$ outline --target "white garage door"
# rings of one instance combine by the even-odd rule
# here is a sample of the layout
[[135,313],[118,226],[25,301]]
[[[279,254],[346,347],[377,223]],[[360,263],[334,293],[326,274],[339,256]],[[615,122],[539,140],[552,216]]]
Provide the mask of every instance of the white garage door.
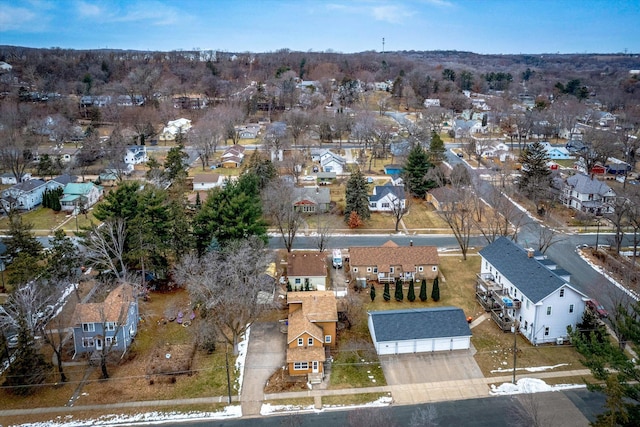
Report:
[[433,350],[433,340],[431,339],[426,339],[422,340],[417,340],[416,343],[416,351],[417,353],[426,352],[432,352]]
[[379,355],[391,355],[396,354],[396,343],[394,342],[383,342],[377,344],[377,351]]
[[433,351],[446,351],[451,349],[451,338],[436,338],[438,339],[434,339],[434,346]]

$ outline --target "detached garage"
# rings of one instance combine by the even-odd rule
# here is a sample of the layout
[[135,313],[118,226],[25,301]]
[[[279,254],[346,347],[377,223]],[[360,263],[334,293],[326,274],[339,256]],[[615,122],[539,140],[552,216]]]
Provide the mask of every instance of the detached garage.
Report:
[[413,353],[469,349],[471,333],[467,320],[462,309],[454,307],[438,307],[438,308],[378,311],[368,312],[368,324],[371,336],[378,355]]

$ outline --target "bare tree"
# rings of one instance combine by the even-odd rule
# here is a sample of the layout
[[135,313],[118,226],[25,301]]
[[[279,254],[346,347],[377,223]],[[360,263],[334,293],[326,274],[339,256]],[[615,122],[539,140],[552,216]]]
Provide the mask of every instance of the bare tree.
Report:
[[265,132],[262,142],[265,150],[269,154],[272,161],[276,159],[281,160],[283,155],[283,151],[289,147],[289,143],[286,124],[282,122],[275,122],[270,125]]
[[449,199],[443,201],[441,210],[439,213],[452,230],[461,250],[464,261],[468,252],[471,233],[473,229],[474,221],[473,217],[474,213],[473,199],[477,196],[467,187],[459,189],[455,196],[451,191]]
[[226,131],[222,124],[213,112],[209,112],[190,129],[189,138],[190,145],[198,152],[203,171],[209,165],[209,161],[212,155],[216,152],[217,148],[224,139],[226,135]]
[[84,243],[87,249],[87,261],[91,264],[100,268],[106,268],[111,270],[115,274],[118,279],[122,280],[127,277],[127,268],[124,261],[125,251],[125,244],[127,232],[126,220],[119,218],[115,219],[109,219],[99,226],[94,226],[87,234]]
[[592,168],[597,164],[605,165],[609,157],[614,155],[616,149],[614,144],[611,144],[611,135],[607,132],[595,129],[591,129],[583,135],[583,140],[587,145],[587,149],[578,153],[578,157],[582,160],[586,175],[587,174],[591,174]]
[[296,200],[296,190],[293,185],[283,180],[277,179],[271,181],[263,191],[262,197],[263,203],[263,210],[266,216],[270,219],[282,238],[287,252],[291,252],[292,246],[299,228],[304,222],[301,212],[293,207]]
[[489,244],[501,236],[510,237],[515,240],[517,232],[526,216],[519,208],[498,191],[493,191],[488,202],[492,209],[485,210],[484,221],[475,224]]
[[309,127],[310,121],[308,113],[300,110],[292,110],[285,113],[283,119],[286,123],[288,132],[291,137],[293,144],[297,145],[299,141],[304,135],[307,131]]
[[323,252],[327,248],[330,241],[332,237],[331,234],[332,229],[329,217],[318,212],[316,216],[316,230],[315,235],[313,238],[314,243],[319,252]]
[[247,240],[232,242],[221,252],[210,252],[201,258],[191,255],[185,256],[175,268],[175,277],[178,283],[185,283],[193,301],[200,304],[207,316],[211,316],[211,320],[220,334],[233,348],[234,355],[238,355],[238,345],[240,338],[257,318],[266,310],[271,308],[270,304],[260,300],[259,295],[261,291],[271,294],[274,289],[274,281],[265,274],[271,256],[265,249],[264,241],[253,237]]
[[3,102],[0,111],[0,138],[3,142],[0,145],[0,164],[11,172],[14,176],[17,182],[21,181],[27,167],[33,159],[32,149],[36,146],[26,138],[22,131],[24,124],[24,116],[25,112],[19,110],[17,106],[8,102]]
[[399,230],[399,225],[402,220],[404,216],[408,211],[410,198],[406,198],[404,206],[402,203],[402,199],[394,194],[389,192],[390,208],[390,212],[394,220],[395,224],[395,231],[398,232]]
[[287,173],[294,177],[294,182],[298,182],[307,161],[307,158],[304,153],[300,150],[291,150],[286,153],[280,165],[285,169]]
[[623,196],[618,196],[614,198],[612,206],[612,212],[605,215],[605,216],[610,222],[613,225],[615,233],[613,237],[616,249],[616,253],[620,252],[621,247],[625,232],[625,226],[627,226],[629,210],[631,208],[631,204],[627,198]]
[[[538,240],[537,244],[538,246],[538,250],[544,254],[549,248],[563,239],[564,235],[559,233],[555,230],[549,227],[545,226],[540,226],[538,232]],[[536,225],[532,223],[532,227],[536,228]]]

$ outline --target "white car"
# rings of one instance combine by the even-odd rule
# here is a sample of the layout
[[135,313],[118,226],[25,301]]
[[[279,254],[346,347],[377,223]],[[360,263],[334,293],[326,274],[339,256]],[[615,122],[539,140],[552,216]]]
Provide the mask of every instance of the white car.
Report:
[[303,177],[303,181],[308,181],[306,182],[315,181],[316,179],[316,177],[314,176],[308,175]]

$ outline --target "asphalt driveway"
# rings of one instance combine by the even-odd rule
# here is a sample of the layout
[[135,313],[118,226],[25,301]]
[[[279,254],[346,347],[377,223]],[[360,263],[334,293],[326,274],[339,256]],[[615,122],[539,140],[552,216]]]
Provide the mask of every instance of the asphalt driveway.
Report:
[[245,363],[242,389],[240,398],[243,415],[258,415],[264,398],[264,389],[266,382],[274,372],[285,364],[286,335],[280,332],[278,322],[269,322],[267,323],[254,323],[251,327],[246,359]]
[[471,379],[485,378],[473,357],[474,351],[473,347],[469,350],[460,350],[441,352],[392,355],[385,355],[379,357],[386,380],[388,385],[397,385]]

